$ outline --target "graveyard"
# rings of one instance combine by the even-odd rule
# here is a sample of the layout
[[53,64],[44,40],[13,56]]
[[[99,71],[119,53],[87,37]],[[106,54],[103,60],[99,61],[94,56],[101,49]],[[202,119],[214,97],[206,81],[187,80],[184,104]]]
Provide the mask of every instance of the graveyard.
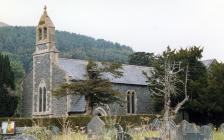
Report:
[[150,116],[144,116],[139,119],[135,119],[139,123],[133,122],[125,122],[125,124],[120,121],[119,117],[109,117],[105,118],[97,116],[88,117],[86,125],[85,123],[74,126],[75,122],[72,122],[72,118],[63,118],[52,121],[51,124],[48,124],[49,120],[45,120],[41,119],[32,120],[32,125],[28,123],[20,123],[25,121],[23,119],[15,129],[15,135],[0,135],[3,140],[52,140],[162,140],[165,131],[168,131],[169,136],[166,136],[165,140],[224,140],[224,123],[217,128],[211,124],[200,126],[193,123],[190,123],[184,120],[177,124],[173,121],[169,121],[166,125],[167,125],[168,130],[164,130],[163,124],[161,118],[150,118]]

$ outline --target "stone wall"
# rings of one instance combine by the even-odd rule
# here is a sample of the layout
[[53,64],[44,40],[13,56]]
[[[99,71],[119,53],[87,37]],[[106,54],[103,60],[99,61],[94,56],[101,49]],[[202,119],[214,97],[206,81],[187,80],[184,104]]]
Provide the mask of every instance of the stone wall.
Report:
[[[152,100],[150,96],[150,92],[148,90],[147,86],[134,85],[118,84],[113,84],[115,90],[117,90],[124,94],[124,95],[120,97],[124,100],[126,100],[126,95],[129,90],[135,91],[136,95],[136,114],[152,114],[153,112]],[[127,106],[125,102],[123,105],[123,107],[120,106],[116,103],[112,105],[110,105],[111,110],[111,114],[114,115],[126,115],[127,113]]]
[[[66,95],[65,97],[60,97],[52,96],[52,110],[53,116],[58,116],[67,115],[67,99]],[[52,84],[53,90],[57,89],[62,83],[66,82],[66,75],[64,71],[60,69],[57,65],[53,65],[53,69],[52,73],[53,71]]]
[[22,114],[20,114],[24,117],[30,117],[32,115],[32,111],[33,97],[33,93],[32,95],[33,89],[33,73],[32,71],[24,78],[22,87],[23,87],[22,95],[21,100],[22,100],[21,109]]
[[51,70],[50,53],[44,53],[46,54],[41,54],[33,56],[33,79],[34,77],[33,83],[33,87],[34,101],[33,105],[34,107],[34,111],[35,115],[39,115],[43,114],[38,112],[39,108],[38,98],[39,90],[39,86],[42,81],[44,81],[46,87],[47,93],[47,108],[49,111],[50,113],[51,103],[50,105],[51,99],[51,80],[50,78],[51,74]]

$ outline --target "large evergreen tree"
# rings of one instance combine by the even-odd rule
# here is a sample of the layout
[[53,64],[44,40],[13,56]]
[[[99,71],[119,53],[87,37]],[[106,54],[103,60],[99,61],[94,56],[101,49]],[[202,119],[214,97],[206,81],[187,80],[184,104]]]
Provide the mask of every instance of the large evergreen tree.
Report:
[[85,95],[85,96],[87,100],[90,112],[91,112],[94,106],[109,104],[116,102],[122,105],[121,93],[120,92],[113,89],[112,84],[108,79],[104,79],[103,76],[104,73],[109,73],[113,76],[117,78],[121,77],[124,73],[120,70],[122,69],[122,65],[121,64],[105,62],[99,62],[89,61],[87,67],[88,76],[88,80],[77,81],[75,82],[62,84],[59,88],[55,90],[55,95],[58,96],[66,96],[67,94],[80,95]]
[[15,91],[14,73],[12,70],[8,56],[3,56],[5,55],[0,54],[0,117],[11,116],[13,115],[15,111],[17,106],[18,100],[17,95],[16,97],[13,91],[14,89]]

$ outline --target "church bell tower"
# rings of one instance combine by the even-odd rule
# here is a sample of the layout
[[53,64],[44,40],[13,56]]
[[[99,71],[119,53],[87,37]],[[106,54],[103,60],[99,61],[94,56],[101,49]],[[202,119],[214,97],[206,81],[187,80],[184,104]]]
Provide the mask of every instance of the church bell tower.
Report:
[[[47,13],[47,9],[45,5],[44,10],[44,11],[42,15],[36,28],[36,50],[34,54],[39,54],[49,52],[54,52],[56,56],[57,53],[58,55],[58,50],[56,49],[55,40],[55,27],[53,23]],[[57,58],[55,58],[56,60],[57,63]]]
[[52,86],[53,66],[57,65],[59,52],[56,48],[55,39],[55,27],[53,23],[47,13],[47,9],[45,5],[44,11],[36,27],[36,38],[35,51],[33,54],[33,113],[32,113],[34,117],[45,116],[51,116],[52,114],[52,91],[53,87]]

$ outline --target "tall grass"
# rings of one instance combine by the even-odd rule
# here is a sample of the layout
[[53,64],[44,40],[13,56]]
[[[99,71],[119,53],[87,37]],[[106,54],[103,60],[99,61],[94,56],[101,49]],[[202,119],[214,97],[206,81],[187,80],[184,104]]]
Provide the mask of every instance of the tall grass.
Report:
[[214,140],[224,140],[224,133],[222,133],[218,131],[219,132],[214,132],[213,139]]

